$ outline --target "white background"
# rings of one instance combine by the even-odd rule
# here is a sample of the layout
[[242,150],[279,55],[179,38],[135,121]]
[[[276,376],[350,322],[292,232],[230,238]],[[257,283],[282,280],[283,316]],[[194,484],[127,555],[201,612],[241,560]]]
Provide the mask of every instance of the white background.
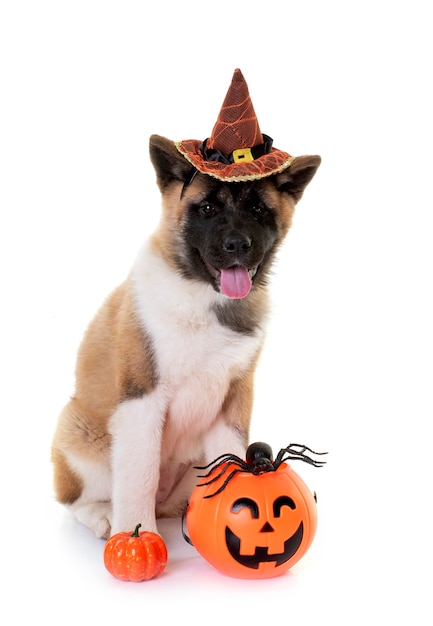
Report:
[[[431,623],[431,542],[432,294],[432,41],[428,1],[228,2],[5,1],[0,4],[1,418],[1,613],[8,613],[7,624],[24,624],[36,618],[63,623],[147,623],[151,620],[196,624],[234,621],[311,624],[358,624]],[[269,442],[276,451],[295,440],[330,453],[327,467],[319,470],[297,464],[295,468],[319,496],[319,525],[314,545],[290,573],[277,579],[256,581],[230,579],[216,572],[183,541],[177,521],[160,524],[171,556],[164,576],[145,584],[122,583],[109,576],[102,564],[103,543],[73,521],[52,499],[49,449],[57,415],[73,390],[74,357],[84,329],[105,296],[125,277],[141,243],[158,221],[159,197],[148,155],[148,136],[154,132],[176,140],[209,136],[236,66],[243,70],[262,131],[273,137],[275,146],[296,155],[320,153],[324,162],[296,211],[293,228],[280,255],[273,286],[274,315],[256,381],[256,397],[251,438]]]

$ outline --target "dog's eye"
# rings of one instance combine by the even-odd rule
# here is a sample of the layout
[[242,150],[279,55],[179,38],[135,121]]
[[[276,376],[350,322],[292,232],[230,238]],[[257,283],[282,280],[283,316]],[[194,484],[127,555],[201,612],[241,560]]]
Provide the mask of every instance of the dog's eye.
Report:
[[265,214],[266,210],[264,206],[259,204],[255,204],[257,205],[252,205],[251,210],[254,216],[257,217],[261,217]]
[[204,202],[200,207],[200,211],[203,215],[208,216],[212,216],[215,212],[216,210],[214,205],[210,203],[206,202]]

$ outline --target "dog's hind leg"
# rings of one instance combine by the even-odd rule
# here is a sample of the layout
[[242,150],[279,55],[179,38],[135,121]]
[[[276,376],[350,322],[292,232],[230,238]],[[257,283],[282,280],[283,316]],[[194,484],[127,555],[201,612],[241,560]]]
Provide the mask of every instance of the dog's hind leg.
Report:
[[[58,451],[53,451],[53,462],[55,458],[55,487],[57,499],[64,504],[71,513],[78,521],[92,530],[98,538],[109,538],[111,525],[111,479],[109,468],[105,468],[101,465],[80,459],[69,454],[69,461]],[[70,469],[72,464],[75,469]]]
[[80,410],[76,401],[72,399],[64,409],[60,415],[56,432],[53,441],[51,458],[54,472],[54,490],[56,498],[60,503],[64,504],[78,521],[88,527],[99,537],[109,537],[111,525],[111,496],[110,443],[109,438],[101,428],[100,434],[95,427],[90,428],[90,422]]
[[111,502],[95,502],[87,504],[81,504],[79,501],[69,507],[71,512],[77,521],[89,528],[99,538],[108,539],[111,534],[111,525],[112,509]]

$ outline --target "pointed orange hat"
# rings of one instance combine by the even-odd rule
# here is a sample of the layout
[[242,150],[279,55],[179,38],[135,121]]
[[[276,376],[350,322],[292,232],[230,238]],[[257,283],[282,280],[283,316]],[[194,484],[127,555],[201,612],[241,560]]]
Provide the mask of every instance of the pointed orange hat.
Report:
[[261,132],[250,96],[247,84],[240,70],[235,69],[231,84],[227,93],[217,120],[210,137],[202,142],[198,140],[184,140],[175,144],[180,153],[201,173],[209,175],[226,182],[238,182],[256,180],[283,171],[292,163],[294,157],[287,153],[272,147],[273,140]]

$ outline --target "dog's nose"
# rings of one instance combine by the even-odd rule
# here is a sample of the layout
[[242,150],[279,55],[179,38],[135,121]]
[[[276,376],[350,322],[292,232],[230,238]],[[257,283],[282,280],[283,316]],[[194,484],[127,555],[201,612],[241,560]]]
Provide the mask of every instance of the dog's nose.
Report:
[[246,252],[251,246],[252,242],[248,236],[240,234],[233,234],[226,238],[223,243],[223,248],[225,252],[238,254]]

